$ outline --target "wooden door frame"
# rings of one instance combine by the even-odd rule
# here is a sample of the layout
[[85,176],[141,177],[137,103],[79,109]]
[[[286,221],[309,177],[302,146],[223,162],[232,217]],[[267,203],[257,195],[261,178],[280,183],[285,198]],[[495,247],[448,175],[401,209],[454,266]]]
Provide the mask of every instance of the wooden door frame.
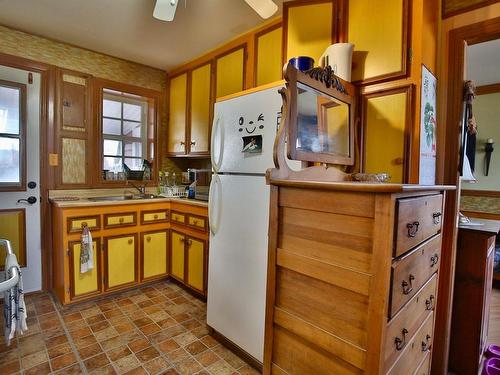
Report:
[[52,265],[51,261],[52,251],[52,235],[51,220],[45,220],[45,218],[50,217],[50,204],[48,198],[48,192],[53,187],[54,177],[54,168],[50,168],[48,154],[53,152],[54,148],[54,124],[55,116],[54,112],[55,104],[55,66],[0,52],[0,65],[39,73],[41,78],[40,97],[40,123],[39,127],[40,135],[40,179],[39,183],[40,189],[41,245],[41,265],[42,283],[41,288],[43,291],[51,289],[52,285]]
[[447,100],[445,131],[445,136],[441,138],[446,140],[441,146],[439,157],[443,158],[443,173],[441,179],[444,184],[457,186],[457,191],[449,191],[447,195],[443,227],[443,234],[442,263],[439,280],[439,295],[436,312],[434,347],[432,359],[432,374],[447,374],[449,351],[455,268],[457,241],[457,214],[460,198],[459,160],[460,148],[459,144],[460,134],[460,129],[457,125],[462,118],[463,76],[465,65],[465,46],[500,38],[500,17],[479,22],[449,31],[449,47],[448,52],[449,70],[446,88]]

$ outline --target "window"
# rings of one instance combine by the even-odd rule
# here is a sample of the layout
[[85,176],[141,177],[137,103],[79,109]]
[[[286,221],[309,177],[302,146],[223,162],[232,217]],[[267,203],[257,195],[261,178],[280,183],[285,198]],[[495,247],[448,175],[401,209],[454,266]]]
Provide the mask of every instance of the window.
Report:
[[24,168],[24,139],[25,125],[24,120],[25,116],[24,111],[25,107],[26,89],[24,85],[12,82],[4,81],[0,81],[0,188],[3,190],[12,190],[12,188],[22,189],[25,183]]
[[124,179],[123,173],[125,165],[132,170],[142,170],[143,160],[152,160],[154,149],[152,140],[154,128],[154,100],[140,96],[108,89],[103,89],[102,104],[102,138],[103,172],[113,172],[113,178],[105,177],[105,179]]

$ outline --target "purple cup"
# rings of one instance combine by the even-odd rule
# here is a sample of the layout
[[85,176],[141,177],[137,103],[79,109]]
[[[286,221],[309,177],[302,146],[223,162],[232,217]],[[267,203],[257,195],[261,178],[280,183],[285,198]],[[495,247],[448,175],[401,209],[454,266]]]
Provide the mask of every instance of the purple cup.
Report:
[[486,359],[483,365],[483,367],[481,375],[500,375],[500,358],[488,358],[490,359]]
[[491,344],[487,346],[487,347],[483,354],[485,358],[500,358],[500,346],[499,346]]

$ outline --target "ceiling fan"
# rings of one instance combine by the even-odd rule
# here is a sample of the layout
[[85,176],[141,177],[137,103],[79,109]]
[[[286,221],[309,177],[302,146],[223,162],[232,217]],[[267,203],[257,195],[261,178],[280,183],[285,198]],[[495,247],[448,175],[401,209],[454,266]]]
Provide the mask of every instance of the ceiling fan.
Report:
[[[175,14],[177,6],[180,0],[156,0],[156,2],[153,13],[153,17],[160,20],[165,21],[173,21]],[[271,0],[244,0],[247,4],[259,14],[262,18],[266,19],[270,17],[278,10],[278,6]]]

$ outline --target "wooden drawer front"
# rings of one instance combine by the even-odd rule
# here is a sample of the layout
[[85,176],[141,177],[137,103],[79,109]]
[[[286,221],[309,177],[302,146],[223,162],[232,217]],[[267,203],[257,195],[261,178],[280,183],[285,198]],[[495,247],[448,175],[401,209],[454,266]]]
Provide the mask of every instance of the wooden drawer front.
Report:
[[430,373],[430,363],[431,357],[430,353],[431,352],[427,353],[424,359],[418,368],[413,375],[429,375]]
[[438,235],[433,238],[402,258],[392,263],[391,305],[390,308],[390,317],[393,317],[410,298],[416,294],[419,290],[439,268],[441,252],[441,235]]
[[433,323],[434,313],[432,312],[427,318],[418,330],[415,336],[410,340],[393,366],[387,373],[389,375],[393,375],[414,374],[416,370],[429,353],[432,346],[433,334]]
[[437,279],[437,274],[434,274],[432,277],[422,288],[402,309],[388,324],[384,351],[385,357],[386,369],[390,368],[394,362],[406,345],[413,337],[418,329],[426,318],[434,309],[436,301]]
[[100,230],[100,218],[99,214],[94,216],[76,217],[69,217],[67,220],[67,229],[68,233],[82,232],[82,227],[85,223],[90,230]]
[[126,212],[128,213],[106,214],[104,216],[104,226],[105,228],[125,226],[132,226],[136,225],[136,212]]
[[171,211],[171,216],[170,214],[171,221],[177,223],[181,224],[185,224],[186,222],[186,216],[185,214],[173,211]]
[[397,217],[397,224],[396,243],[394,255],[396,257],[404,253],[441,230],[442,220],[442,194],[426,196],[415,198],[402,199],[398,200],[397,208],[398,212]]
[[141,223],[143,224],[159,222],[167,222],[169,219],[169,210],[163,209],[165,210],[145,211],[141,211]]
[[206,222],[207,224],[206,218],[199,216],[188,215],[187,221],[187,225],[188,225],[196,229],[202,230],[205,231],[206,229]]

